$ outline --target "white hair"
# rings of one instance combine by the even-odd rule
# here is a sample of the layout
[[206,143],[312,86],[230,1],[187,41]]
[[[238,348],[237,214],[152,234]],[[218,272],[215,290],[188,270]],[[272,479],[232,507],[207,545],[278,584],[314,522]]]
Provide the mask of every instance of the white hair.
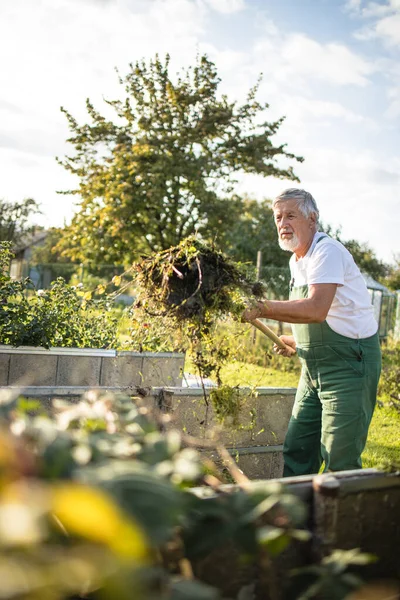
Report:
[[297,188],[288,188],[278,195],[274,200],[272,204],[272,208],[275,209],[277,203],[295,199],[297,201],[297,205],[302,214],[307,218],[313,214],[315,214],[317,224],[318,223],[319,215],[319,211],[315,200],[311,194],[303,189]]

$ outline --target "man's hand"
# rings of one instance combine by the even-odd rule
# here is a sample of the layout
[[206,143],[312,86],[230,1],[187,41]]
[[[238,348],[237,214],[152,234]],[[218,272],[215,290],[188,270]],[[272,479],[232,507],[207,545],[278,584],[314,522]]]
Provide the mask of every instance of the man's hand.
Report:
[[281,348],[275,344],[274,343],[273,349],[275,353],[289,358],[295,355],[296,353],[296,343],[293,336],[289,336],[283,335],[279,338],[288,346],[284,349]]
[[264,317],[266,313],[267,309],[267,305],[260,301],[256,301],[258,302],[253,303],[247,308],[245,310],[242,315],[241,320],[243,322],[250,322],[256,319]]

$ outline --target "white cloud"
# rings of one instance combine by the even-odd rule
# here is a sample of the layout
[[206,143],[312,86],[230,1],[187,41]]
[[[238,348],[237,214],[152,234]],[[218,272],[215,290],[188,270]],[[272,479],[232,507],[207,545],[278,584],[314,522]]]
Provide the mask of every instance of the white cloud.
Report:
[[364,19],[377,17],[379,18],[385,16],[390,13],[392,9],[389,4],[385,4],[373,2],[369,2],[361,11],[361,15]]
[[286,61],[291,64],[294,71],[337,85],[358,85],[365,86],[368,82],[368,77],[374,70],[373,65],[350,50],[345,46],[337,43],[321,44],[303,35],[294,35],[289,38],[283,49],[283,56]]
[[368,84],[370,75],[374,72],[375,68],[372,62],[365,59],[341,44],[335,43],[322,44],[302,34],[292,34],[279,38],[279,45],[274,38],[259,42],[254,50],[264,64],[264,72],[281,81],[293,85],[299,84],[307,78],[339,86],[349,85],[364,86]]
[[362,0],[348,0],[344,6],[344,11],[349,13],[353,16],[361,17],[365,19],[384,16],[388,14],[397,7],[396,5],[400,6],[399,0],[391,0],[384,2],[378,2],[372,1],[366,2]]
[[204,0],[209,7],[218,12],[225,14],[233,13],[238,12],[244,9],[246,5],[244,0]]
[[376,36],[382,40],[386,44],[392,46],[400,46],[400,14],[395,14],[390,16],[389,16],[382,19],[377,22],[375,30]]
[[351,13],[354,12],[358,12],[361,8],[361,4],[362,0],[347,0],[344,5],[344,10]]
[[348,5],[348,9],[362,19],[372,21],[365,26],[355,32],[356,39],[367,41],[373,39],[378,39],[386,46],[400,46],[400,0],[390,0],[382,3],[373,2],[369,2],[363,7],[360,2],[354,3],[353,9]]
[[319,125],[324,122],[331,124],[333,119],[352,124],[361,124],[372,130],[376,129],[377,125],[373,120],[351,110],[337,102],[316,100],[296,95],[287,95],[284,103],[281,107],[284,113],[290,116],[291,122],[296,122],[300,123],[306,121],[306,127],[313,121],[318,121]]
[[387,3],[367,2],[363,7],[360,1],[357,7],[355,6],[351,12],[359,14],[357,15],[365,19],[376,18],[374,17],[380,18],[390,13],[393,9],[391,1]]
[[389,106],[386,112],[386,116],[392,119],[396,119],[396,118],[400,117],[400,83],[395,87],[390,87],[387,93],[389,102]]

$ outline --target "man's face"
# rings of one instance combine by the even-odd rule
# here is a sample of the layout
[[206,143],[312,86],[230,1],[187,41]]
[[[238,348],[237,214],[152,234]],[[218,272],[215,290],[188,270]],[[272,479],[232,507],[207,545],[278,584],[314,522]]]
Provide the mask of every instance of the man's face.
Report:
[[274,208],[274,218],[278,233],[279,245],[284,250],[294,252],[300,256],[304,255],[308,249],[314,236],[316,220],[314,214],[307,218],[302,214],[297,205],[297,200],[294,199],[277,202]]

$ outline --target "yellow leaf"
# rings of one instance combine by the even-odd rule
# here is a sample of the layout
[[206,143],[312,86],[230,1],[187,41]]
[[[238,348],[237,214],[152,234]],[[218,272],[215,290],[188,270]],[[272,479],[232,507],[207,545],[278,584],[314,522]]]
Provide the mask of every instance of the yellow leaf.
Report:
[[116,286],[118,287],[121,283],[121,276],[120,276],[117,275],[112,278],[112,283]]
[[104,285],[100,284],[97,287],[96,291],[98,295],[104,294],[106,289]]
[[148,543],[140,527],[125,515],[108,495],[97,489],[75,483],[66,483],[55,486],[52,493],[52,512],[67,533],[87,539],[94,542],[105,544],[118,554],[141,562],[145,561],[148,555]]
[[83,298],[86,302],[87,301],[91,300],[92,296],[92,293],[90,292],[85,292],[83,296]]

